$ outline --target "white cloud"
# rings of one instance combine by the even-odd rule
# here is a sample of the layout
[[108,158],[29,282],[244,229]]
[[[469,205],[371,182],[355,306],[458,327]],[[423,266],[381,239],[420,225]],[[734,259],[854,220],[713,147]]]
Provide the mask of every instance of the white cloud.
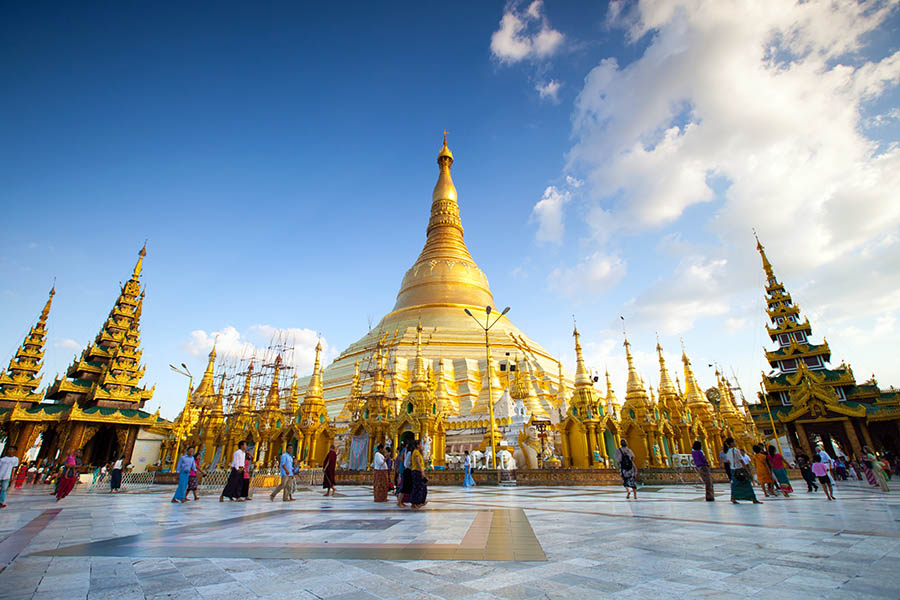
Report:
[[536,84],[535,88],[542,100],[549,100],[555,103],[559,103],[558,93],[561,87],[561,83],[554,79],[553,79],[548,82],[543,84]]
[[516,63],[526,59],[536,60],[550,57],[559,49],[564,39],[564,35],[551,27],[542,12],[543,8],[542,0],[534,0],[522,11],[516,2],[508,4],[500,21],[499,29],[492,34],[490,48],[494,57],[506,64]]
[[53,348],[58,349],[73,350],[78,351],[84,347],[76,341],[72,339],[62,339],[53,342]]
[[534,206],[532,212],[532,218],[538,222],[538,229],[536,233],[536,239],[540,242],[549,242],[557,244],[562,244],[564,232],[563,211],[564,205],[569,202],[571,195],[568,191],[560,190],[554,186],[547,186],[541,198]]
[[[614,58],[603,59],[587,76],[572,113],[574,139],[566,171],[585,180],[587,239],[598,257],[613,254],[607,244],[624,235],[653,235],[666,226],[666,237],[648,244],[677,265],[635,296],[625,309],[668,334],[685,332],[703,317],[740,336],[746,323],[761,327],[733,309],[739,294],[761,293],[761,271],[750,228],[757,227],[779,274],[805,306],[830,319],[870,318],[860,331],[869,331],[876,319],[900,308],[900,200],[900,145],[897,140],[867,138],[868,129],[895,119],[896,108],[883,108],[880,115],[866,120],[866,108],[900,83],[900,52],[876,57],[863,43],[897,7],[898,2],[791,2],[767,0],[751,3],[646,0],[635,3],[614,2],[609,11],[610,23],[643,45],[636,59],[623,65]],[[550,278],[579,270],[582,264],[556,268]]]
[[548,275],[548,287],[552,290],[566,296],[576,296],[582,292],[601,293],[616,285],[626,275],[626,262],[619,256],[614,254],[610,255],[596,252],[586,257],[573,267],[557,267]]
[[215,342],[217,355],[220,359],[233,360],[255,357],[260,358],[266,356],[268,345],[284,345],[294,350],[288,350],[282,358],[288,364],[297,368],[300,374],[311,372],[314,363],[316,343],[321,339],[323,355],[328,357],[330,350],[326,340],[318,336],[317,332],[303,328],[278,328],[267,325],[253,325],[244,335],[233,326],[227,326],[218,331],[208,332],[201,330],[192,331],[188,340],[182,347],[186,351],[195,356],[207,356]]

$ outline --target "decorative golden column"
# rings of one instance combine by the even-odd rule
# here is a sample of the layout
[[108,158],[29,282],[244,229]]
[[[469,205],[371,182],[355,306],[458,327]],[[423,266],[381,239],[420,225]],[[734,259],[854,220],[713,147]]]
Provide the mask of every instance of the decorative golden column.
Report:
[[[796,433],[804,453],[811,457],[814,455],[810,444],[808,435],[803,424],[799,422],[795,422]],[[851,439],[855,439],[855,433]]]
[[874,444],[867,426],[864,421],[860,421],[859,424],[866,444],[873,452],[877,451]]

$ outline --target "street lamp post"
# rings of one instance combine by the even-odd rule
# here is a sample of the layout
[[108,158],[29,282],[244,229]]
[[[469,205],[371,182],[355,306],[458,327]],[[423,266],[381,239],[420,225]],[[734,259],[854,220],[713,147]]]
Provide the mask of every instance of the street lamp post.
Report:
[[186,403],[182,415],[181,423],[176,431],[176,444],[172,459],[173,471],[178,458],[181,442],[186,432],[182,431],[185,420],[190,415],[186,414],[189,409],[191,394],[193,390],[192,383],[192,375],[185,363],[181,363],[182,370],[171,364],[169,366],[173,371],[189,378],[189,384]]
[[486,319],[483,325],[472,313],[467,307],[464,312],[471,317],[485,333],[486,362],[488,385],[488,399],[492,456],[491,461],[492,463],[491,468],[496,470],[497,458],[495,436],[496,430],[494,416],[494,406],[492,395],[491,364],[491,352],[489,338],[489,331],[503,316],[509,312],[510,308],[507,306],[493,322],[490,322],[490,316],[493,308],[489,305],[485,307]]

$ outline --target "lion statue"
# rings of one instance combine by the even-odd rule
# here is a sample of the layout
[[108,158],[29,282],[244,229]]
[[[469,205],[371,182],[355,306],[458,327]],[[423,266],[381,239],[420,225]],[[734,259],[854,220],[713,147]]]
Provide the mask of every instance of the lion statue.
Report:
[[528,469],[535,469],[539,468],[538,459],[541,449],[541,444],[537,434],[536,429],[532,426],[524,428],[517,438],[517,447],[515,451],[514,458],[519,468]]

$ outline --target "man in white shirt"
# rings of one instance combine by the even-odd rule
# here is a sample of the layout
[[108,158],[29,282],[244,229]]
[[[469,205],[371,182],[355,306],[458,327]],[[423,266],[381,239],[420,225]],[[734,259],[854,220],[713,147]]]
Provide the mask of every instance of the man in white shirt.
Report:
[[270,500],[274,502],[275,497],[279,491],[282,491],[284,502],[290,501],[294,501],[293,494],[294,481],[293,470],[293,465],[294,461],[293,454],[293,445],[288,445],[280,460],[280,472],[281,480],[280,485],[273,490],[270,495]]
[[243,483],[243,474],[246,456],[245,453],[246,442],[242,441],[238,443],[238,448],[233,454],[233,458],[231,464],[231,469],[227,483],[220,497],[220,502],[224,502],[224,498],[227,497],[231,500],[243,501],[241,494]]
[[834,478],[832,474],[834,466],[834,462],[830,455],[823,448],[819,448],[818,453],[822,463],[826,466],[828,473],[828,477],[834,485]]
[[15,455],[16,447],[12,445],[8,445],[5,450],[5,456],[0,459],[0,508],[6,508],[5,502],[7,490],[13,475],[19,463],[19,459]]
[[374,502],[382,502],[387,501],[387,496],[390,485],[390,477],[388,471],[388,466],[386,458],[384,454],[384,445],[379,443],[373,458],[373,464],[374,472],[373,476]]

